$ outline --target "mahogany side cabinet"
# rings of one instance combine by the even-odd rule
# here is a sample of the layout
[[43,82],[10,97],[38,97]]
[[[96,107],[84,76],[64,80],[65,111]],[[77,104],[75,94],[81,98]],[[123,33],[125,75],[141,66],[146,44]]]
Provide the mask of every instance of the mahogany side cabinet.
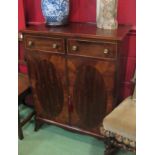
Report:
[[120,91],[120,82],[124,66],[121,66],[120,59],[122,55],[127,54],[128,49],[127,46],[128,39],[127,35],[131,27],[126,25],[119,25],[118,30],[105,30],[96,28],[96,24],[84,23],[69,23],[71,24],[61,27],[48,27],[43,24],[41,25],[29,25],[26,29],[22,31],[26,59],[28,68],[28,72],[31,84],[35,107],[36,114],[35,119],[36,127],[36,131],[42,123],[53,124],[63,128],[94,136],[99,138],[103,138],[100,132],[100,128],[103,119],[117,104]]

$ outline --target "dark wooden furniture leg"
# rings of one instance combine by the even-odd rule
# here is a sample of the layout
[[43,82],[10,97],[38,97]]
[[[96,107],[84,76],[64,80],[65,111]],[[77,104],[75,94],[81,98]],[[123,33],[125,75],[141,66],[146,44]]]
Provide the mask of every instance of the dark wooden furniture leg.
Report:
[[35,126],[34,130],[36,133],[39,129],[43,124],[43,123],[36,118],[35,119]]
[[[18,75],[18,105],[23,104],[26,106],[27,106],[25,102],[25,97],[30,94],[31,94],[31,90],[28,79],[28,76],[20,73]],[[24,137],[23,135],[22,126],[23,126],[29,121],[30,121],[34,114],[35,114],[34,110],[28,115],[26,116],[24,120],[21,121],[20,118],[20,114],[18,109],[18,130],[19,138],[21,141]]]
[[112,141],[114,141],[112,139],[108,138],[105,140],[106,148],[104,152],[104,155],[114,155],[117,151],[118,150],[116,146],[114,146]]
[[20,118],[19,111],[18,114],[18,132],[19,138],[21,141],[24,137],[23,135],[22,126],[23,126],[28,122],[29,122],[34,115],[35,113],[33,110],[21,123]]
[[18,135],[20,140],[22,140],[24,138],[22,128],[22,126],[20,122],[20,116],[18,111]]

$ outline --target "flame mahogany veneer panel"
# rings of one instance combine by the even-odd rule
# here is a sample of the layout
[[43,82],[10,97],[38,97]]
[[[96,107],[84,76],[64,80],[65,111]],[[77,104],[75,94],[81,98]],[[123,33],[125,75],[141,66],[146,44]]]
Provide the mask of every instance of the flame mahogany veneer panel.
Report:
[[33,93],[35,105],[37,116],[50,119],[57,121],[61,123],[67,123],[68,118],[67,101],[66,87],[65,66],[65,59],[61,56],[51,55],[50,53],[35,51],[30,51],[26,50],[26,55],[28,66],[29,75],[33,91]]
[[69,94],[71,97],[72,102],[73,106],[73,112],[71,112],[71,122],[72,126],[73,126],[99,134],[100,132],[99,130],[103,119],[106,114],[110,112],[113,108],[114,97],[115,77],[115,70],[116,72],[115,62],[104,61],[96,60],[91,60],[88,58],[81,58],[71,57],[73,58],[68,58],[67,65],[68,69],[69,87]]

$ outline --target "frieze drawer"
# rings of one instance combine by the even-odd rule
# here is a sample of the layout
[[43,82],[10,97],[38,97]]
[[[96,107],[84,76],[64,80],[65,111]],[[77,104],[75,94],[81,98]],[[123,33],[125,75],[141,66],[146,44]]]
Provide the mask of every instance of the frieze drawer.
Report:
[[116,58],[117,50],[117,44],[113,43],[106,43],[99,41],[93,41],[83,40],[69,39],[67,43],[68,43],[68,54],[75,55],[84,56],[100,58],[102,59],[102,58],[106,59],[104,58],[110,58],[114,59]]
[[64,40],[61,38],[56,38],[44,37],[30,36],[26,36],[26,42],[25,40],[26,45],[25,45],[27,49],[33,50],[37,50],[51,52],[56,52],[65,53]]

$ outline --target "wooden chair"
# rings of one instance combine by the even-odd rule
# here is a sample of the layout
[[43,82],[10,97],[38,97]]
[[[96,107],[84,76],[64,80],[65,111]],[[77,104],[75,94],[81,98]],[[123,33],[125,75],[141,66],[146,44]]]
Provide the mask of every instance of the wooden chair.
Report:
[[[18,73],[18,105],[24,103],[25,103],[25,99],[26,95],[30,94],[30,87],[28,77],[27,75],[20,73]],[[24,120],[21,121],[20,118],[20,112],[18,109],[18,135],[20,140],[22,140],[24,138],[22,128],[23,124],[24,125],[33,117],[34,113],[34,111],[33,111],[28,115],[26,116]]]
[[129,151],[136,152],[136,101],[135,88],[132,96],[130,96],[127,98],[122,102],[108,115],[104,118],[103,123],[101,129],[101,133],[105,138],[106,149],[104,155],[109,155],[114,154],[115,151],[119,148],[121,148]]

